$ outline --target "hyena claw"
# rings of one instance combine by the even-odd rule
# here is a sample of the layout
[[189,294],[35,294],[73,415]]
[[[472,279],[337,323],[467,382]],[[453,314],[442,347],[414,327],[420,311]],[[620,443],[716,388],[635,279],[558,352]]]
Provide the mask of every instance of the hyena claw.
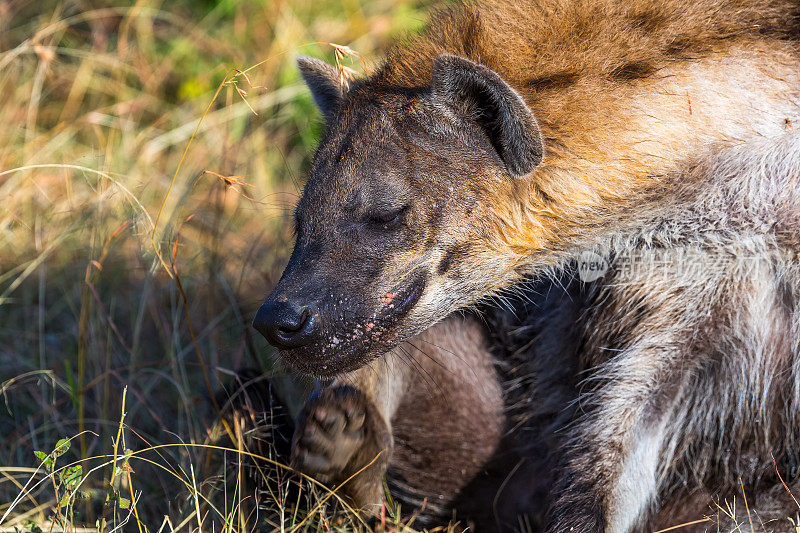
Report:
[[364,508],[381,505],[383,497],[383,479],[388,463],[392,442],[389,428],[372,403],[365,395],[352,387],[337,386],[325,389],[310,398],[298,419],[292,446],[291,462],[294,468],[334,487],[341,485],[341,490],[350,497],[357,506]]

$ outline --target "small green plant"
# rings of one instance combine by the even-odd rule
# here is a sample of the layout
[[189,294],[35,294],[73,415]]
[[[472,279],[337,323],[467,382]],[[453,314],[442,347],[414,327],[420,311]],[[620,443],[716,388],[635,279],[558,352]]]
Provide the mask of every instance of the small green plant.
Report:
[[42,529],[36,524],[33,521],[29,520],[25,522],[25,530],[29,532],[30,533],[42,533]]
[[[38,450],[33,452],[41,462],[41,466],[48,475],[52,483],[56,497],[55,512],[51,520],[66,530],[68,524],[73,522],[73,511],[75,502],[89,497],[83,491],[79,490],[84,477],[82,465],[78,464],[71,464],[61,468],[56,468],[57,460],[68,452],[71,446],[71,441],[67,438],[62,438],[57,443],[53,451],[48,454]],[[33,524],[29,528],[31,532],[39,528]]]
[[119,463],[114,468],[114,474],[111,481],[107,486],[107,507],[112,507],[115,502],[122,509],[129,509],[131,504],[130,500],[120,495],[120,487],[123,476],[127,477],[133,470],[130,465],[129,461],[133,453],[131,449],[125,449]]

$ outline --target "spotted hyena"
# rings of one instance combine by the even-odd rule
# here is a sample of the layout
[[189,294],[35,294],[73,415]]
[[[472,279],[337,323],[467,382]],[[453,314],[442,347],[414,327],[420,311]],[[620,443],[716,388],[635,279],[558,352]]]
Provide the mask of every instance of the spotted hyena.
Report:
[[[642,523],[660,491],[679,479],[705,483],[707,475],[731,480],[770,448],[786,465],[793,461],[797,428],[798,300],[797,259],[798,225],[796,137],[790,129],[800,114],[800,7],[796,1],[670,0],[666,3],[556,0],[462,5],[437,13],[424,34],[393,49],[375,75],[343,85],[337,70],[315,59],[300,58],[301,70],[328,124],[296,213],[297,243],[281,280],[259,310],[254,323],[290,365],[312,376],[331,377],[356,370],[395,349],[453,312],[471,306],[531,276],[549,272],[589,248],[620,273],[624,263],[661,264],[660,249],[701,255],[699,274],[671,273],[666,284],[650,277],[619,278],[621,285],[601,283],[584,313],[576,370],[594,369],[578,396],[580,407],[559,447],[557,476],[548,496],[548,531],[626,531]],[[316,470],[302,437],[305,418],[294,445],[299,465]],[[757,274],[735,266],[746,257],[758,264]],[[747,479],[756,483],[765,473],[753,467]],[[353,393],[344,401],[365,406]],[[776,171],[761,172],[769,162]]]

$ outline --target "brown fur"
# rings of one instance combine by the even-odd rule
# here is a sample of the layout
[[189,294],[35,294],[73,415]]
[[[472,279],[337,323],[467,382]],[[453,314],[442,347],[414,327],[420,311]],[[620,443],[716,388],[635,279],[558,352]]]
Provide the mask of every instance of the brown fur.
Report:
[[[287,361],[308,373],[331,375],[355,368],[453,312],[513,284],[524,275],[558,263],[580,246],[592,246],[608,232],[616,231],[645,199],[656,202],[664,190],[663,178],[727,146],[784,133],[786,121],[800,118],[800,62],[797,0],[764,0],[759,2],[671,0],[654,7],[648,2],[554,0],[463,5],[435,15],[426,34],[394,49],[375,76],[355,82],[338,96],[339,79],[325,67],[304,60],[304,72],[329,120],[297,213],[299,239],[291,263],[268,303],[293,299],[315,301],[321,308],[314,342],[282,352]],[[512,175],[519,161],[503,161],[498,146],[520,132],[500,129],[481,110],[481,96],[459,103],[464,66],[444,55],[437,68],[435,59],[445,52],[479,62],[500,74],[476,67],[477,76],[492,80],[506,105],[516,97],[509,116],[518,118],[544,140],[544,161],[526,175]],[[387,209],[401,209],[397,223],[380,236],[377,221]],[[413,294],[413,305],[397,314],[384,295]],[[447,253],[459,248],[469,255],[469,266],[449,268]],[[348,342],[331,345],[326,339],[344,336]]]
[[780,134],[781,118],[764,125],[725,111],[725,107],[742,105],[736,94],[721,99],[724,84],[709,90],[707,76],[712,76],[717,84],[727,76],[734,83],[756,76],[766,109],[774,95],[786,100],[795,115],[800,84],[797,41],[800,33],[800,5],[796,1],[778,2],[695,1],[637,2],[565,0],[539,3],[493,2],[490,8],[467,5],[435,15],[427,34],[391,51],[377,81],[391,85],[415,87],[427,85],[434,58],[444,52],[465,56],[496,71],[523,96],[539,122],[546,142],[546,159],[530,179],[490,192],[481,200],[497,227],[490,229],[495,253],[520,257],[538,251],[557,251],[575,244],[576,234],[601,213],[618,213],[630,206],[640,190],[659,186],[653,179],[680,168],[681,162],[704,154],[710,148],[764,134],[764,128]]

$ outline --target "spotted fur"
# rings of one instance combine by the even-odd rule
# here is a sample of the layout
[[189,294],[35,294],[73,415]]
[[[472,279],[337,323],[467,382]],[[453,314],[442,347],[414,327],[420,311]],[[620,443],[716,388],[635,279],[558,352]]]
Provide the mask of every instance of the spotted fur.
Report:
[[[547,274],[590,248],[612,263],[614,275],[585,310],[578,371],[592,371],[576,400],[582,410],[570,421],[549,516],[549,531],[626,531],[641,524],[672,474],[693,468],[699,484],[708,472],[728,483],[732,472],[743,472],[744,447],[758,454],[773,446],[786,462],[794,445],[795,390],[787,377],[796,374],[797,330],[797,137],[790,126],[800,120],[800,6],[796,0],[669,0],[656,5],[646,0],[540,0],[457,5],[436,14],[425,33],[395,47],[374,75],[341,87],[329,67],[303,59],[301,70],[326,116],[327,127],[297,211],[298,240],[289,265],[269,301],[297,301],[310,307],[316,328],[312,342],[281,352],[286,361],[309,374],[332,376],[364,366],[453,312],[500,294],[529,276]],[[688,252],[700,256],[700,274],[624,275],[624,262],[654,264],[665,249],[669,257]],[[707,443],[723,429],[745,439],[729,446]],[[752,411],[760,425],[746,425]],[[715,390],[710,405],[701,393]],[[708,408],[707,419],[698,420],[700,408]]]
[[[527,368],[518,384],[521,400],[519,412],[532,427],[551,427],[541,433],[556,464],[549,493],[549,531],[627,531],[643,529],[663,504],[688,498],[694,490],[720,499],[745,492],[752,497],[780,486],[776,470],[795,485],[800,448],[800,308],[800,263],[797,258],[800,205],[800,135],[791,132],[776,140],[761,140],[728,151],[664,180],[672,185],[670,196],[642,197],[641,209],[631,216],[631,225],[605,235],[602,250],[611,268],[601,280],[586,284],[574,277],[540,284],[535,290],[548,292],[511,314],[499,312],[499,356]],[[794,503],[784,500],[781,518],[765,530],[788,531]]]

